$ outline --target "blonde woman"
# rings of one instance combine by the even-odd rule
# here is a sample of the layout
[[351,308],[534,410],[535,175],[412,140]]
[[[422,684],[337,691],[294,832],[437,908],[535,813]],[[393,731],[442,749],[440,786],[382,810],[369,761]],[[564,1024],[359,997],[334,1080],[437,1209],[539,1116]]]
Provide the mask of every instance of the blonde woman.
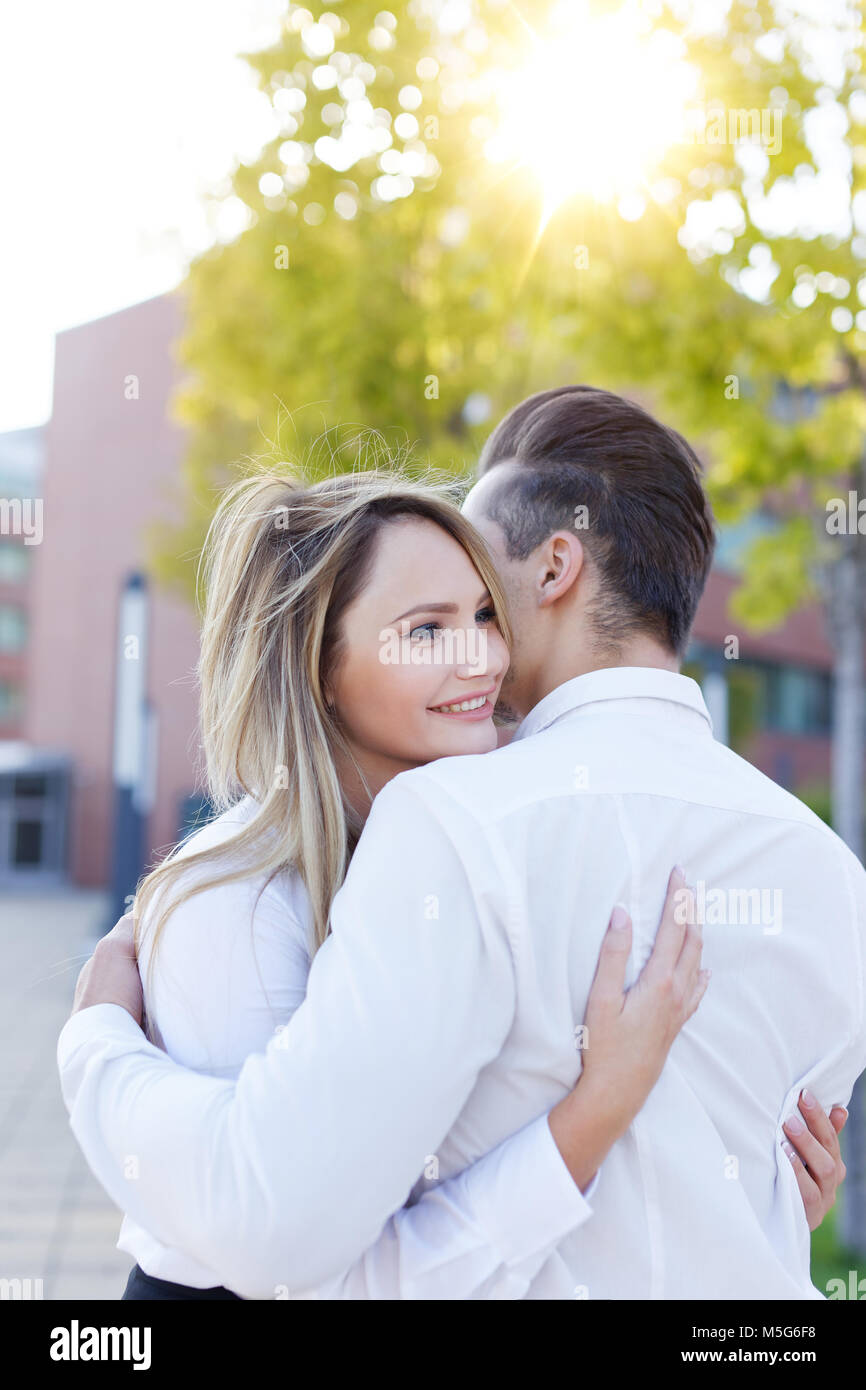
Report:
[[[498,744],[492,715],[509,663],[510,634],[503,593],[488,551],[442,485],[421,484],[392,471],[369,471],[306,485],[302,477],[262,473],[229,489],[210,528],[204,552],[205,602],[200,665],[201,723],[210,795],[222,814],[192,836],[144,880],[136,901],[136,937],[150,1034],[177,1062],[212,1075],[235,1078],[249,1053],[262,1052],[303,1001],[311,961],[327,936],[330,905],[342,881],[375,795],[398,773],[442,757],[489,752]],[[352,1269],[306,1296],[336,1298],[519,1297],[563,1234],[588,1218],[594,1173],[656,1082],[673,1039],[700,1002],[708,977],[700,968],[700,934],[674,910],[685,880],[674,872],[653,954],[635,990],[623,991],[631,931],[626,912],[614,909],[585,1019],[594,1040],[573,1093],[552,1110],[531,1154],[521,1134],[435,1188],[393,1215],[377,1242]],[[207,1266],[126,1218],[118,1245],[137,1259],[124,1298],[236,1299]],[[594,1090],[618,1097],[614,1114],[589,1113],[581,1103],[583,1080],[592,1070]],[[513,1262],[501,1254],[534,1222],[538,1234]],[[475,640],[473,650],[445,651],[445,629]]]

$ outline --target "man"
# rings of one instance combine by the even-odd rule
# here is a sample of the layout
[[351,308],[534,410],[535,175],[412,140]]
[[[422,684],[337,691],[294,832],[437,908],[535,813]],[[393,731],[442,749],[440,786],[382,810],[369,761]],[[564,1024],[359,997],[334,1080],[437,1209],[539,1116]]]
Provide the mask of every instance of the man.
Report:
[[[805,1298],[818,1296],[809,1281],[809,1236],[794,1169],[782,1146],[802,1088],[807,1109],[844,1103],[866,1061],[863,961],[866,944],[866,874],[854,855],[806,807],[714,740],[699,688],[678,670],[713,553],[713,531],[696,457],[684,440],[633,404],[604,391],[579,386],[533,397],[509,415],[489,440],[463,510],[487,538],[508,593],[516,645],[502,701],[521,722],[510,744],[484,756],[446,759],[399,775],[379,793],[332,913],[333,933],[313,964],[306,1001],[265,1055],[249,1058],[236,1084],[190,1074],[148,1045],[112,990],[83,989],[58,1050],[74,1131],[106,1188],[139,1219],[251,1297],[316,1285],[356,1260],[407,1196],[465,1168],[566,1094],[581,1068],[573,1026],[583,1015],[611,902],[625,902],[634,921],[633,973],[648,957],[672,859],[685,863],[704,906],[704,960],[714,979],[639,1117],[606,1159],[589,1222],[563,1239],[529,1284],[528,1298]],[[133,1155],[136,1178],[126,1183],[122,1165]]]

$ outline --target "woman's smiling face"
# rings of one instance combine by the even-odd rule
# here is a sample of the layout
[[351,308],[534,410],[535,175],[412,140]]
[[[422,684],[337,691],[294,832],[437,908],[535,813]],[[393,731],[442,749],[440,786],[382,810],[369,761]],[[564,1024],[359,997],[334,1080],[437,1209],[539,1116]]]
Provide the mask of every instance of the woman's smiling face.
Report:
[[[498,743],[492,713],[510,658],[484,583],[462,545],[432,520],[403,516],[380,528],[370,579],[342,617],[342,656],[329,688],[343,731],[375,792],[398,772],[445,756],[491,751]],[[467,702],[478,706],[459,712],[447,707]]]

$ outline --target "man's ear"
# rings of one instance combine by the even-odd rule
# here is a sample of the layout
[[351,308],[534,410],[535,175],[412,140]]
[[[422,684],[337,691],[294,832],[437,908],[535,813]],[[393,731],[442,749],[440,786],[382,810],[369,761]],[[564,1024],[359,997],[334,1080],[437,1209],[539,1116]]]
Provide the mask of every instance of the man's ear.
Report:
[[585,548],[579,536],[569,531],[557,531],[551,535],[543,549],[540,576],[542,591],[541,603],[545,604],[557,601],[570,590],[585,568],[586,556]]

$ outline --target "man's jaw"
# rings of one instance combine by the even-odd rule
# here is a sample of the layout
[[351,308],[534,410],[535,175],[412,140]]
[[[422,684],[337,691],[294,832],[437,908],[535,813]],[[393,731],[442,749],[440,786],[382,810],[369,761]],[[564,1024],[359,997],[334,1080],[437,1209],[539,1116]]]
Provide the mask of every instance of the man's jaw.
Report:
[[515,670],[513,660],[504,676],[494,708],[493,718],[495,723],[515,726],[521,722],[524,716],[516,707],[513,701],[513,695],[515,684]]
[[521,722],[522,716],[505,700],[500,696],[495,705],[493,715],[494,721],[506,725],[517,724]]

